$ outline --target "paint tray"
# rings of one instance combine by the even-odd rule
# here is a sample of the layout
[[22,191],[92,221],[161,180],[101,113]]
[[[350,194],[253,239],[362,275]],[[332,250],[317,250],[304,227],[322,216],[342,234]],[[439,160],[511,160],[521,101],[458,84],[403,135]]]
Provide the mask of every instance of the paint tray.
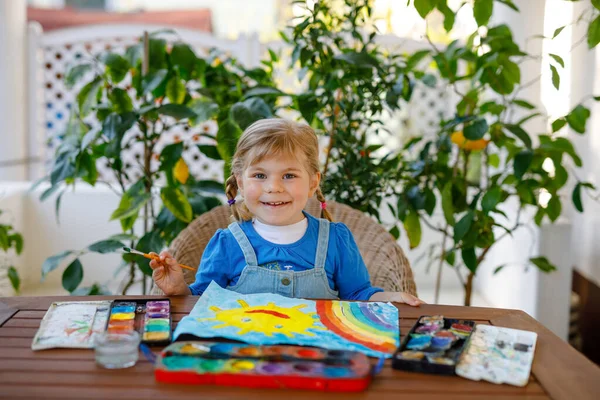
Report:
[[417,322],[406,336],[392,359],[392,367],[400,370],[445,375],[454,375],[458,363],[474,328],[474,321],[468,320],[445,318],[441,316],[421,316]]
[[143,343],[150,345],[168,345],[172,339],[171,325],[172,324],[170,299],[166,298],[158,299],[138,299],[114,300],[111,306],[109,317],[106,323],[106,331],[110,333],[122,333],[134,330],[139,332]]
[[38,350],[54,348],[93,348],[95,335],[103,331],[108,318],[111,301],[69,301],[67,302],[53,302],[50,306],[41,322],[32,342],[31,350]]
[[281,388],[344,392],[353,392],[365,390],[371,380],[372,368],[367,356],[359,352],[351,351],[329,350],[319,348],[284,345],[270,345],[260,346],[237,343],[188,341],[179,341],[171,344],[160,353],[155,363],[155,377],[157,381],[166,383],[235,386],[263,388]]
[[465,352],[456,369],[457,375],[472,380],[483,380],[498,384],[506,383],[511,385],[523,387],[528,383],[537,339],[537,334],[533,332],[486,325],[477,325],[467,345]]

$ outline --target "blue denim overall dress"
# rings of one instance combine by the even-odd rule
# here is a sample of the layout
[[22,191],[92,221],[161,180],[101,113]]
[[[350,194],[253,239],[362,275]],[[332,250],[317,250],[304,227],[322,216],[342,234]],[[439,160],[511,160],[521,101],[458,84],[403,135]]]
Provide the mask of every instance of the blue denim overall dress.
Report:
[[319,228],[317,250],[313,269],[302,271],[281,271],[268,269],[258,266],[256,254],[248,238],[241,228],[238,222],[233,222],[228,226],[243,252],[246,264],[236,284],[226,288],[242,294],[261,293],[276,293],[287,297],[317,299],[338,299],[338,292],[331,289],[325,269],[325,262],[327,254],[330,224],[328,220],[319,219]]

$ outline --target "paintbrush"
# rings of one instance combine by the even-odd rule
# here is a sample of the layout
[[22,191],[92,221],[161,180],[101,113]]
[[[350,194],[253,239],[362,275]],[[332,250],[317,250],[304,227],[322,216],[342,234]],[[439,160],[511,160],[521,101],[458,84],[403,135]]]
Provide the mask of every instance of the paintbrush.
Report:
[[[153,255],[146,253],[127,247],[122,247],[123,251],[134,254],[140,255],[146,258],[158,261],[160,262],[160,257],[157,255]],[[196,271],[196,268],[191,267],[183,264],[177,264],[182,268],[187,269],[192,271]]]

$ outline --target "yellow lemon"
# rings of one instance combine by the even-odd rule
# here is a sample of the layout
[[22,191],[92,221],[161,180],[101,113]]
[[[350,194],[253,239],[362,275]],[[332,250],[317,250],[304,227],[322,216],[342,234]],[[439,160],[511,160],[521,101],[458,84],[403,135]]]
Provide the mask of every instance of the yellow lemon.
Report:
[[456,131],[451,136],[451,141],[456,144],[460,148],[466,150],[473,151],[477,151],[481,150],[485,148],[490,141],[485,139],[473,140],[467,140],[464,136],[463,131]]

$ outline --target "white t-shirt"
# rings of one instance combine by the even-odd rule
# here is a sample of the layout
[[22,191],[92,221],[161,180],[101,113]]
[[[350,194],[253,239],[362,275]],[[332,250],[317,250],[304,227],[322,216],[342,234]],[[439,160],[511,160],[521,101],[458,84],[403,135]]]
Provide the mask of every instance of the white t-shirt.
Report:
[[306,217],[300,221],[291,225],[279,226],[268,225],[261,222],[256,219],[253,219],[253,226],[256,231],[263,239],[276,244],[291,244],[301,239],[304,235],[308,227],[308,221]]

